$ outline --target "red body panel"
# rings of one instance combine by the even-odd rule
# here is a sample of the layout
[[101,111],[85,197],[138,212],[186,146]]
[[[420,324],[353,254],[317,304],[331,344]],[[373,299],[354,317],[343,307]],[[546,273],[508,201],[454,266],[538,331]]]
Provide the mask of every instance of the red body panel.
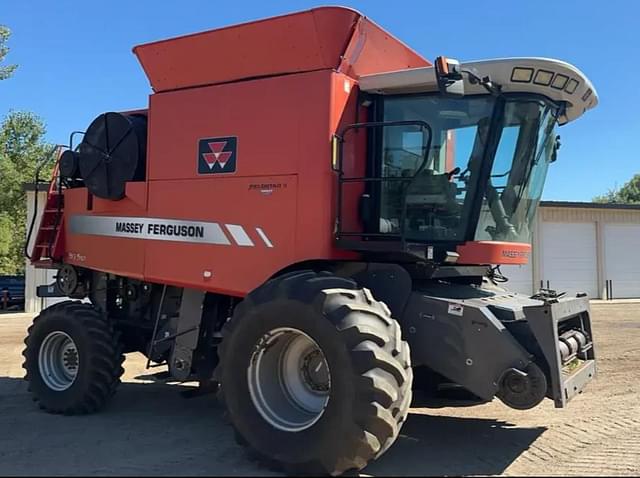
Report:
[[[77,217],[67,222],[66,261],[73,264],[157,282],[204,289],[241,296],[290,264],[313,259],[347,259],[359,256],[334,248],[337,183],[337,175],[331,168],[331,137],[356,119],[357,76],[361,74],[430,65],[424,58],[351,9],[327,7],[138,46],[134,49],[156,93],[151,95],[148,111],[147,181],[128,184],[123,201],[90,200],[85,188],[66,190],[65,217]],[[140,231],[152,231],[147,218],[204,222],[217,230],[217,243],[201,243],[108,236],[97,232],[80,232],[68,224],[78,219],[101,219],[139,222]],[[198,174],[199,139],[236,137],[236,170],[228,174]],[[364,165],[364,141],[358,141],[349,152],[355,164]]]
[[[147,181],[127,184],[127,197],[119,202],[93,198],[92,210],[88,209],[87,189],[67,189],[65,215],[96,215],[124,218],[144,217],[213,222],[221,225],[230,244],[204,244],[109,237],[68,232],[66,260],[70,263],[151,281],[198,288],[234,295],[243,295],[286,266],[304,260],[351,258],[358,256],[333,248],[335,214],[336,174],[331,168],[331,135],[342,125],[355,121],[355,80],[339,73],[325,70],[313,72],[155,94],[150,98]],[[198,175],[198,143],[201,138],[237,136],[237,167],[232,174]],[[241,225],[253,246],[238,245],[229,232],[228,226]],[[256,228],[266,235],[269,247]]]
[[339,70],[355,78],[364,74],[431,65],[430,63],[394,37],[354,10],[340,7],[322,7],[310,10],[136,46],[133,51],[138,57],[155,91],[159,92],[189,87],[223,83],[249,78],[254,78],[327,69]]
[[[112,273],[142,279],[144,278],[145,241],[135,239],[107,237],[92,235],[72,234],[68,229],[68,221],[65,221],[66,233],[64,261],[82,267],[87,267]],[[93,197],[91,202],[86,188],[65,189],[65,207],[64,214],[67,218],[77,215],[99,215],[130,216],[134,217],[146,214],[146,183],[128,183],[126,189],[126,197],[120,201],[109,201]],[[92,201],[93,209],[89,209]]]
[[393,36],[365,17],[360,16],[353,29],[353,34],[341,60],[339,71],[357,78],[362,75],[414,68],[431,66],[430,62],[426,60]]
[[[242,225],[254,246],[242,246],[235,244],[217,245],[156,241],[145,241],[145,277],[152,282],[169,282],[177,285],[211,289],[226,294],[241,295],[267,279],[274,273],[302,257],[298,254],[296,240],[296,200],[299,195],[297,175],[263,176],[261,182],[281,185],[265,195],[261,189],[250,189],[249,185],[257,181],[251,177],[236,177],[190,180],[154,181],[150,183],[150,216],[182,219],[211,220],[222,224]],[[256,231],[259,226],[274,247],[268,247]],[[206,271],[211,272],[211,277],[206,277]],[[175,200],[181,197],[185,200]]]
[[491,241],[472,241],[456,247],[459,255],[458,264],[484,264],[488,265],[493,264],[527,264],[530,256],[531,248],[531,244]]
[[[358,259],[359,255],[334,248],[338,175],[332,169],[332,137],[349,124],[364,120],[367,110],[357,106],[357,78],[362,74],[429,65],[427,61],[352,9],[322,8],[140,46],[134,48],[156,93],[149,97],[146,181],[127,183],[126,197],[118,202],[91,197],[85,188],[67,189],[64,198],[64,260],[71,264],[149,281],[242,296],[288,265],[310,260]],[[201,140],[211,148],[206,164],[211,168],[226,141],[235,142],[235,171],[212,173],[200,170]],[[345,148],[346,176],[364,176],[366,131],[360,130]],[[363,185],[358,183],[345,196],[345,219],[351,229],[359,227],[355,206]],[[184,226],[201,233],[197,240],[181,240],[164,233]],[[232,155],[224,153],[224,162]]]

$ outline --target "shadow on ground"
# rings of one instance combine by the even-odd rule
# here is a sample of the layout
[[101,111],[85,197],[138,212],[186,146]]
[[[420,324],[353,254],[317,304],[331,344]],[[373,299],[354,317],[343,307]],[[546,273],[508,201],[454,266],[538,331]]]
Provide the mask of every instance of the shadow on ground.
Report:
[[445,417],[412,413],[403,427],[397,441],[385,455],[366,468],[366,473],[374,475],[402,475],[406,476],[419,475],[491,475],[500,474],[546,430],[542,427],[530,428],[517,428],[512,424],[490,419]]
[[[95,415],[74,417],[50,415],[41,411],[31,400],[23,380],[0,376],[0,475],[234,475],[269,475],[273,474],[248,458],[247,454],[234,442],[232,430],[223,417],[223,410],[212,394],[186,400],[180,394],[189,387],[174,385],[123,383],[111,404],[104,412]],[[394,446],[379,460],[368,467],[363,473],[377,475],[498,475],[544,432],[544,428],[516,428],[510,424],[486,419],[456,418],[411,414]]]

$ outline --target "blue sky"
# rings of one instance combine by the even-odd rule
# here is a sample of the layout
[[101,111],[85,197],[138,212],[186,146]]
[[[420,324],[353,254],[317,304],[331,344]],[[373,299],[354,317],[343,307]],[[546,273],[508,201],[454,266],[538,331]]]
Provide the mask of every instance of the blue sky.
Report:
[[[587,74],[599,92],[600,105],[575,122],[561,128],[562,145],[558,162],[551,166],[543,199],[586,201],[616,185],[620,186],[640,170],[640,156],[638,145],[640,138],[640,89],[635,85],[640,76],[638,20],[640,16],[640,2],[612,0],[594,2],[590,0],[484,1],[344,1],[340,4],[356,8],[429,59],[442,55],[464,60],[517,56],[555,57],[570,62]],[[33,111],[47,122],[49,141],[67,143],[69,131],[85,128],[100,112],[146,107],[150,86],[130,49],[136,44],[318,6],[319,2],[274,0],[269,1],[141,0],[72,1],[68,0],[0,0],[0,23],[13,29],[7,61],[21,65],[13,78],[0,83],[0,117],[10,109]]]

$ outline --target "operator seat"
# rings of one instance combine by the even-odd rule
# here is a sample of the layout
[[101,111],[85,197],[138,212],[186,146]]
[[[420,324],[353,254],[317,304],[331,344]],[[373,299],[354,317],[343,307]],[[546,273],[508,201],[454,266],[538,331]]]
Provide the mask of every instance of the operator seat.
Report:
[[451,229],[457,229],[461,206],[456,200],[458,190],[456,183],[451,181],[448,173],[437,173],[429,169],[421,172],[412,184],[407,196],[407,217],[410,229],[428,236],[433,239],[443,239],[451,236]]

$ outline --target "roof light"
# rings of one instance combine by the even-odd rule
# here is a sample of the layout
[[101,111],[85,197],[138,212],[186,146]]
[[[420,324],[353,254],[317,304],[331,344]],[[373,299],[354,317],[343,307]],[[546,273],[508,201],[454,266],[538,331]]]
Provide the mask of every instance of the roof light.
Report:
[[551,87],[556,89],[563,90],[566,84],[569,79],[569,77],[561,74],[557,74],[551,84]]
[[573,94],[577,88],[579,84],[579,82],[578,81],[574,79],[570,79],[565,89],[566,92],[570,94]]
[[530,82],[533,76],[534,68],[528,68],[516,67],[512,69],[511,81],[516,82],[521,82],[525,83]]
[[554,75],[554,73],[550,71],[544,70],[538,70],[533,81],[536,84],[545,86],[549,86]]

